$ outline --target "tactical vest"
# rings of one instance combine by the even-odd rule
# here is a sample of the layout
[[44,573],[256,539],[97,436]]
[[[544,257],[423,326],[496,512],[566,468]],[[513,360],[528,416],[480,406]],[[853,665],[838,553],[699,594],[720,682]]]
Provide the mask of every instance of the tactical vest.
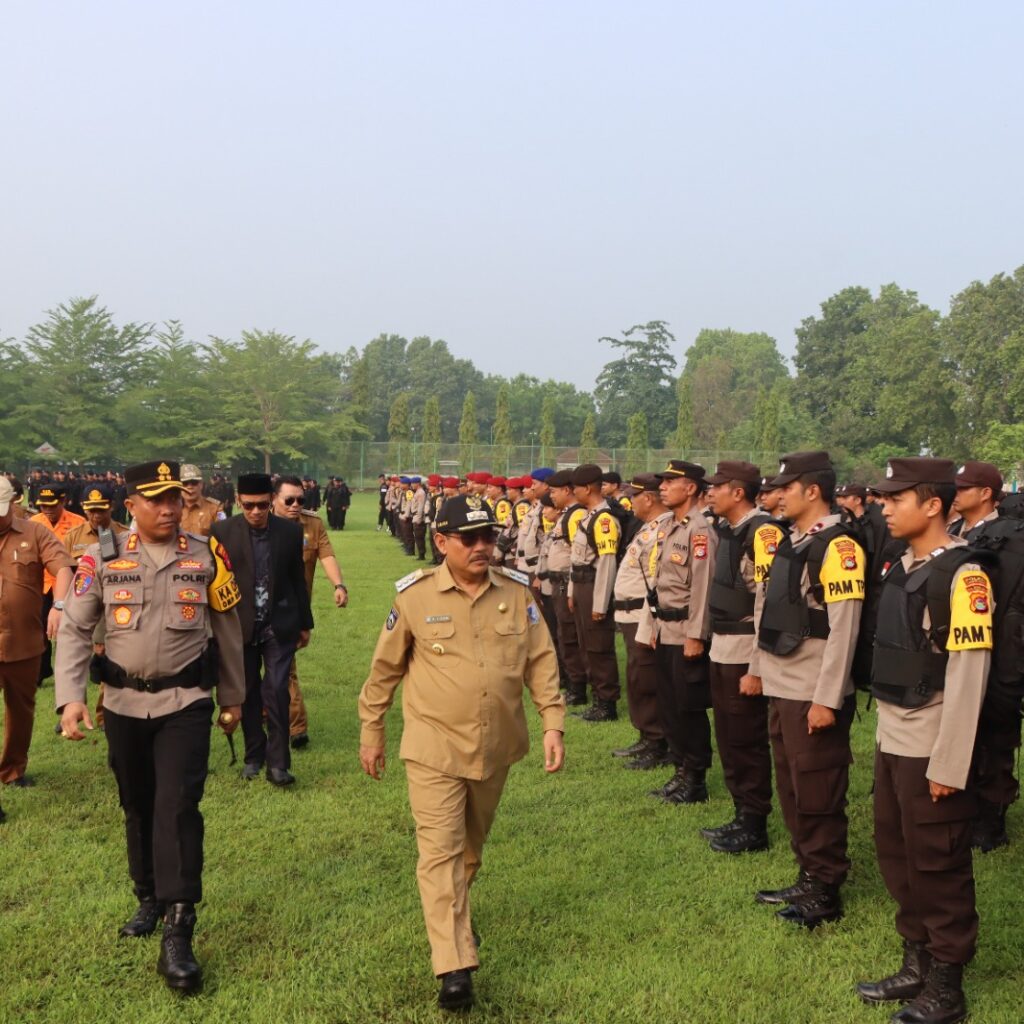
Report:
[[[897,561],[885,575],[879,601],[872,667],[871,692],[877,700],[907,708],[916,708],[928,703],[935,693],[944,689],[948,653],[946,647],[951,621],[950,596],[953,578],[964,562],[976,560],[976,552],[962,548],[950,548],[908,575],[901,561]],[[929,628],[926,632],[923,625],[926,608],[929,616]]]
[[709,605],[713,632],[722,635],[753,635],[754,592],[749,589],[741,571],[742,556],[753,557],[753,535],[758,528],[773,521],[767,514],[756,514],[737,530],[733,530],[725,520],[717,527],[719,540],[714,573],[709,590]]
[[837,537],[849,535],[849,530],[841,523],[829,527],[814,535],[798,550],[794,550],[791,536],[785,536],[779,545],[769,572],[758,636],[759,648],[779,656],[790,655],[808,638],[826,639],[830,632],[827,609],[811,608],[802,592],[803,571],[806,565],[810,584],[810,593],[820,605],[825,602],[820,573],[829,543]]

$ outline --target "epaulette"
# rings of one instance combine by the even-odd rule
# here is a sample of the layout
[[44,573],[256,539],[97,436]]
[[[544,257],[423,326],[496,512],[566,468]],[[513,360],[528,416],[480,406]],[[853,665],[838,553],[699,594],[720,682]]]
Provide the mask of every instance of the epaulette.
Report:
[[422,568],[416,570],[395,582],[396,591],[400,593],[418,581],[431,573],[432,569],[427,570]]
[[194,533],[187,531],[182,531],[182,534],[190,539],[195,541],[204,546],[209,546],[209,537],[207,536]]
[[501,566],[496,568],[499,573],[525,586],[529,586],[529,579],[528,575],[520,571]]
[[320,518],[319,513],[313,510],[301,509],[300,512],[301,515],[309,516],[315,518]]

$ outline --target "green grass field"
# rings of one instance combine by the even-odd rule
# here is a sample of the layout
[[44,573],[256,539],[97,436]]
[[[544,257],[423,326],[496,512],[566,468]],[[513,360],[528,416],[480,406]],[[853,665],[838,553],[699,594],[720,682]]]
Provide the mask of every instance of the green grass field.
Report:
[[[166,990],[155,970],[159,939],[118,940],[115,931],[134,907],[126,866],[121,815],[101,733],[75,746],[53,736],[52,681],[42,692],[29,771],[38,785],[1,793],[8,820],[0,829],[0,1021],[150,1024],[169,1022],[425,1022],[441,1020],[415,881],[415,840],[398,753],[400,709],[389,716],[389,767],[383,783],[373,783],[358,769],[356,700],[397,578],[416,566],[390,538],[375,532],[376,495],[357,495],[347,531],[332,535],[351,593],[351,608],[334,610],[328,585],[318,569],[313,642],[299,661],[311,722],[312,745],[292,758],[299,784],[288,791],[240,780],[219,732],[214,738],[204,809],[207,827],[205,889],[195,944],[207,978],[203,994],[184,1001]],[[633,738],[628,721],[596,726],[568,719],[566,770],[548,777],[541,768],[536,715],[529,709],[535,750],[513,770],[473,893],[474,923],[483,936],[476,1007],[468,1022],[746,1022],[883,1022],[889,1012],[862,1006],[851,991],[854,982],[894,967],[899,952],[890,903],[874,863],[870,818],[872,712],[857,722],[850,817],[854,872],[845,890],[846,920],[809,934],[778,921],[750,898],[756,888],[790,883],[795,870],[778,814],[771,817],[772,851],[735,858],[710,853],[696,830],[732,816],[719,772],[713,772],[711,805],[689,808],[665,807],[644,795],[668,774],[625,772],[608,754]],[[1024,982],[1021,887],[1024,871],[1022,812],[1010,813],[1014,845],[976,863],[981,919],[980,952],[966,979],[974,1022],[1024,1021]]]

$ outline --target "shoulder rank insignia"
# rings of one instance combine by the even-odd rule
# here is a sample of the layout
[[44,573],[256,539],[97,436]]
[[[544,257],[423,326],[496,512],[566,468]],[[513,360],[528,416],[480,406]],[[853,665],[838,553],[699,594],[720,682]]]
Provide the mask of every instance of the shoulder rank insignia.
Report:
[[529,579],[528,575],[516,570],[502,566],[496,567],[499,573],[525,586],[529,586]]
[[415,583],[427,574],[423,569],[418,569],[413,572],[400,579],[395,582],[395,590],[400,593]]

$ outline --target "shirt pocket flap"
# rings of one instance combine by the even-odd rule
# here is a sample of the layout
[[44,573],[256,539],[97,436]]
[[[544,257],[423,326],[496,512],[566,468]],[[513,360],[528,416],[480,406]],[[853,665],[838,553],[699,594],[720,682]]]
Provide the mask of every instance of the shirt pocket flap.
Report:
[[511,617],[505,617],[494,623],[494,628],[497,633],[501,635],[518,635],[524,633],[526,628],[526,623]]
[[454,635],[455,628],[453,621],[439,622],[427,623],[424,632],[425,637],[432,639],[440,639],[449,638]]

